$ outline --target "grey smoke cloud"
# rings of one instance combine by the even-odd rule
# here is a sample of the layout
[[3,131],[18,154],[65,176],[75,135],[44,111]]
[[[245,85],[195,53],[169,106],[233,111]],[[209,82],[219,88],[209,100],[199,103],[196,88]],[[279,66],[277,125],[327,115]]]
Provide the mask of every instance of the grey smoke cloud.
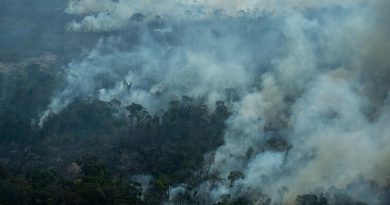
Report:
[[[96,47],[79,60],[72,61],[66,68],[67,75],[66,82],[67,86],[54,96],[47,112],[42,118],[41,123],[50,112],[57,113],[67,105],[71,99],[81,96],[96,96],[102,100],[109,101],[114,98],[118,98],[125,104],[132,102],[141,103],[152,112],[158,111],[174,96],[186,95],[196,97],[206,96],[206,100],[210,106],[214,106],[215,100],[225,100],[226,89],[231,88],[235,89],[240,95],[244,95],[251,87],[256,76],[265,71],[271,62],[265,58],[279,52],[280,48],[274,46],[282,43],[278,36],[280,32],[275,28],[267,29],[272,25],[266,24],[253,29],[241,24],[244,20],[238,20],[233,25],[225,24],[227,21],[216,22],[208,21],[201,23],[188,24],[184,23],[167,22],[163,29],[159,28],[150,28],[147,24],[136,25],[127,31],[134,37],[140,39],[136,42],[130,42],[124,37],[110,37],[99,42]],[[257,35],[264,41],[253,43],[251,39],[241,38],[243,35]],[[131,92],[123,87],[123,82],[132,83]],[[99,81],[102,76],[110,82],[108,86]],[[155,95],[156,90],[162,93]],[[277,18],[270,21],[279,21]]]
[[145,1],[133,0],[121,0],[117,1],[107,0],[70,0],[65,13],[81,15],[85,17],[80,21],[73,21],[68,24],[68,29],[74,31],[79,31],[83,30],[90,31],[107,31],[116,30],[126,26],[130,18],[137,13],[141,13],[148,16],[159,15],[166,18],[181,19],[194,19],[201,20],[215,17],[218,12],[225,17],[230,16],[236,16],[240,15],[240,11],[250,11],[255,15],[261,15],[262,12],[292,13],[295,11],[301,11],[310,8],[323,8],[337,6],[345,8],[350,8],[364,1],[356,0],[349,0],[341,2],[334,0],[328,0],[319,2],[311,0],[297,0],[293,1],[285,0],[247,0],[243,1],[237,0],[202,0],[194,1],[172,0],[165,1],[149,0]]
[[[343,19],[332,20],[319,28],[317,20],[310,20],[299,15],[294,15],[287,18],[284,32],[288,40],[292,41],[288,48],[291,49],[286,57],[276,60],[275,78],[279,80],[282,96],[294,96],[299,98],[289,109],[293,116],[287,120],[292,133],[287,136],[292,146],[285,158],[279,153],[260,152],[255,158],[247,160],[243,157],[251,144],[258,144],[257,140],[262,140],[261,123],[255,123],[258,127],[251,129],[254,133],[247,132],[243,134],[238,132],[251,126],[242,118],[246,115],[233,116],[229,123],[238,119],[238,123],[230,124],[225,137],[225,145],[218,149],[215,156],[215,163],[217,171],[226,177],[230,170],[244,170],[246,177],[245,186],[262,190],[274,199],[278,199],[278,193],[281,188],[287,187],[283,202],[291,204],[299,193],[308,193],[319,186],[327,188],[335,186],[342,189],[362,176],[383,185],[388,182],[389,170],[386,164],[389,164],[388,149],[381,144],[388,140],[389,136],[383,133],[386,122],[382,120],[388,113],[384,110],[388,105],[383,102],[390,89],[382,79],[388,79],[388,64],[383,62],[388,60],[377,55],[387,44],[384,38],[377,38],[374,42],[383,40],[384,46],[372,45],[369,39],[379,35],[367,29],[367,22],[372,21],[379,23],[376,14],[371,13],[374,4],[351,12]],[[308,38],[311,32],[324,30],[328,32],[318,34],[328,41],[319,43]],[[253,113],[264,104],[260,99],[255,106],[246,104],[241,105]],[[380,109],[376,114],[380,116],[373,121],[366,113],[371,109]],[[226,187],[222,193],[220,188],[214,190],[218,197],[235,189]],[[329,63],[347,67],[345,68],[330,68],[320,66]],[[315,53],[319,48],[334,52],[325,52],[325,58]],[[353,196],[369,203],[376,203],[362,196]],[[238,146],[242,140],[249,141],[246,146]],[[271,101],[276,104],[283,104],[283,100]],[[375,46],[375,51],[368,54],[366,49],[371,50]],[[250,96],[261,96],[261,91]],[[342,54],[340,58],[334,61],[338,57],[335,53]],[[245,123],[245,128],[241,128],[240,123]],[[331,31],[336,29],[336,37]],[[324,59],[331,61],[324,64]],[[377,59],[372,62],[371,58]],[[261,167],[265,164],[267,168]]]
[[[325,77],[298,101],[294,109],[294,131],[291,140],[293,147],[289,153],[289,160],[294,174],[286,178],[281,178],[279,182],[291,188],[286,198],[291,200],[300,192],[309,192],[317,186],[345,188],[349,184],[357,180],[361,177],[375,181],[384,186],[387,182],[389,171],[387,165],[389,160],[388,149],[380,144],[388,140],[388,136],[377,133],[386,130],[382,128],[378,130],[378,126],[383,126],[388,123],[381,120],[373,122],[368,122],[362,111],[364,109],[366,101],[356,94],[345,81],[338,79],[328,79]],[[364,201],[367,200],[362,196],[354,196]],[[388,115],[384,111],[382,115]],[[372,201],[366,201],[370,203],[375,203]]]
[[[347,185],[358,181],[362,177],[385,186],[390,176],[389,121],[390,62],[388,57],[390,28],[387,24],[389,3],[383,0],[373,1],[310,1],[306,0],[288,1],[208,1],[186,2],[177,0],[161,3],[153,1],[106,1],[85,0],[69,2],[66,13],[80,15],[84,18],[69,24],[72,30],[110,31],[118,30],[118,34],[101,40],[96,47],[79,59],[73,61],[67,67],[66,86],[55,95],[42,118],[41,124],[49,113],[57,113],[75,98],[81,96],[91,96],[107,101],[116,98],[124,104],[139,103],[156,113],[176,96],[205,97],[210,107],[217,100],[226,100],[226,89],[235,88],[241,99],[231,105],[233,115],[226,121],[225,143],[215,151],[210,173],[226,179],[231,171],[240,170],[246,177],[231,186],[227,183],[206,181],[197,188],[201,196],[213,203],[227,194],[238,197],[250,191],[268,195],[275,202],[293,204],[297,194],[309,193],[318,188],[326,190],[330,188],[345,189]],[[289,147],[281,150],[269,149],[266,142],[273,137],[288,141]],[[135,23],[129,19],[136,13],[143,13],[150,19],[142,23]],[[238,11],[247,9],[260,11],[257,16],[238,15]],[[351,191],[352,196],[363,201],[370,199]],[[183,186],[171,189],[173,194],[185,190]],[[165,17],[163,23],[153,18],[157,14]],[[216,16],[216,9],[223,9],[224,17]],[[254,200],[262,201],[264,196],[257,194],[260,198]],[[373,200],[373,205],[381,202]],[[174,202],[174,195],[169,199]]]

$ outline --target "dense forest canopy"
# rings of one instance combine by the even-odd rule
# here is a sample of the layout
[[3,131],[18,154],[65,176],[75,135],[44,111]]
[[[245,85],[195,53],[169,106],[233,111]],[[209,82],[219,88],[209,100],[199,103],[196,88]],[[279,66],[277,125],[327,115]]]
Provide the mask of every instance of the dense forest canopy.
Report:
[[0,204],[81,204],[184,205],[272,205],[276,204],[317,205],[385,205],[390,203],[390,61],[388,54],[390,49],[389,0],[316,1],[312,0],[244,1],[201,0],[195,1],[171,0],[165,1],[113,0],[0,0]]

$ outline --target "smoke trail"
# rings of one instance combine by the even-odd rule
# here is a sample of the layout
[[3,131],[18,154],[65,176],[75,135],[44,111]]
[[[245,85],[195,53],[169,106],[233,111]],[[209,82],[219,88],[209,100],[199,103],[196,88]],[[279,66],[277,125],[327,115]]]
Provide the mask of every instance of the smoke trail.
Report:
[[[187,2],[176,0],[161,3],[153,1],[106,1],[84,0],[69,2],[66,13],[81,15],[83,20],[70,22],[69,28],[74,31],[88,30],[97,32],[117,30],[117,34],[101,40],[98,45],[82,58],[69,63],[65,88],[56,93],[41,123],[49,112],[57,113],[75,98],[81,96],[92,96],[106,101],[117,99],[126,104],[136,101],[155,113],[177,95],[204,96],[211,107],[215,101],[228,99],[227,90],[235,90],[238,96],[232,107],[233,114],[227,122],[225,133],[225,144],[216,150],[209,174],[221,178],[228,179],[230,174],[241,172],[243,176],[231,183],[207,180],[197,188],[198,194],[210,203],[214,203],[229,195],[232,199],[252,193],[251,200],[261,203],[270,198],[275,202],[292,204],[298,194],[311,192],[316,189],[328,190],[332,187],[343,190],[353,183],[360,183],[359,179],[371,180],[382,186],[386,185],[390,172],[389,125],[390,111],[389,107],[390,73],[388,56],[390,27],[387,23],[389,3],[383,0],[373,2],[363,1],[311,1],[307,0],[287,1],[207,1]],[[375,197],[351,191],[350,195],[359,200],[373,204],[384,203]],[[134,14],[143,14],[147,20],[134,19]],[[172,193],[185,190],[185,185],[173,189]]]
[[[237,114],[228,121],[229,128],[225,137],[225,145],[218,149],[215,156],[215,172],[226,178],[231,170],[242,170],[247,177],[234,188],[223,184],[216,188],[214,185],[210,188],[213,202],[229,193],[242,193],[249,189],[261,190],[273,199],[291,204],[299,193],[308,193],[319,187],[335,187],[343,189],[360,177],[374,181],[382,185],[386,185],[390,173],[386,164],[389,164],[389,149],[382,144],[389,140],[389,136],[383,134],[383,126],[389,123],[382,120],[386,117],[388,104],[384,102],[390,88],[384,80],[389,78],[387,60],[375,54],[386,51],[380,49],[388,46],[385,40],[367,28],[367,22],[372,21],[380,24],[371,9],[373,5],[348,12],[345,17],[324,16],[325,21],[313,20],[300,15],[293,15],[286,18],[285,34],[289,51],[285,58],[275,60],[275,77],[281,91],[278,98],[266,98],[274,105],[285,104],[292,116],[287,121],[289,133],[286,137],[292,148],[281,152],[263,151],[266,143],[265,125],[270,122],[264,117],[265,123],[249,121],[245,113],[256,113],[255,116],[267,116],[257,110],[267,105],[262,98],[265,87],[260,91],[250,95],[244,99],[256,98],[257,104],[243,102]],[[349,193],[360,200],[373,204],[380,203],[378,199],[354,193]],[[368,54],[366,49],[372,50],[372,43],[365,44],[373,36],[377,37],[375,41],[381,41],[384,45],[375,47],[375,52]],[[258,154],[249,159],[245,157],[252,145]],[[379,109],[377,118],[372,119],[368,113],[374,109]],[[286,105],[285,97],[297,99],[292,105]],[[328,40],[323,42],[313,41],[310,35]],[[342,30],[337,37],[329,31]],[[338,54],[345,52],[340,59],[329,50]],[[250,111],[241,114],[241,109]],[[345,51],[356,52],[351,56],[346,56],[352,54]],[[352,32],[352,36],[342,36]],[[337,67],[329,68],[334,63]],[[364,42],[362,46],[357,42]],[[323,29],[327,32],[320,33]]]
[[[47,112],[57,113],[67,105],[69,101],[79,96],[94,96],[107,101],[115,98],[126,104],[132,102],[141,103],[152,112],[160,110],[173,96],[205,96],[210,105],[214,105],[216,100],[224,100],[226,96],[226,89],[234,89],[239,96],[243,95],[252,88],[255,77],[265,71],[271,63],[268,58],[281,50],[277,45],[281,45],[280,31],[269,23],[253,28],[249,28],[253,22],[242,19],[235,19],[231,25],[228,20],[212,21],[206,21],[202,23],[180,22],[161,22],[157,20],[150,23],[132,25],[129,29],[124,30],[125,35],[118,37],[113,36],[103,40],[83,58],[71,62],[67,67],[66,87],[54,96]],[[245,35],[256,35],[260,39],[254,44],[251,38],[244,38]],[[270,18],[269,22],[279,22],[277,18]],[[124,83],[132,85],[130,89],[125,89]]]

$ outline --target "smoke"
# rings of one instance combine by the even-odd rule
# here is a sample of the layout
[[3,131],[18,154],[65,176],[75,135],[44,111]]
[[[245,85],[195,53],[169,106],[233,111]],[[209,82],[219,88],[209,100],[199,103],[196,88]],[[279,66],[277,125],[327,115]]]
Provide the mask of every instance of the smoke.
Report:
[[[361,178],[371,180],[381,186],[387,185],[390,176],[389,119],[390,62],[388,57],[390,28],[387,22],[390,3],[384,0],[372,1],[310,1],[306,0],[288,1],[196,1],[192,2],[173,0],[163,3],[156,1],[104,1],[88,0],[76,1],[70,0],[66,13],[81,16],[81,20],[70,22],[69,29],[75,31],[117,31],[99,42],[94,49],[87,51],[68,65],[66,82],[52,100],[41,120],[41,126],[50,113],[58,113],[77,97],[95,97],[105,101],[117,99],[124,104],[139,103],[155,114],[165,107],[169,101],[183,95],[194,97],[204,97],[209,106],[213,106],[215,101],[229,98],[228,90],[234,90],[238,97],[232,104],[232,116],[228,119],[224,137],[225,143],[215,151],[214,160],[209,174],[226,180],[233,171],[240,171],[244,177],[233,183],[206,180],[197,189],[198,194],[210,203],[214,203],[229,195],[232,199],[252,193],[251,200],[261,203],[268,197],[274,202],[293,204],[297,195],[319,189],[326,191],[333,187],[345,191],[350,184],[359,183]],[[354,191],[348,191],[353,198],[372,204],[381,204],[380,199]],[[178,192],[184,192],[186,185],[171,189],[173,202]],[[134,14],[145,15],[146,21],[133,20]]]
[[286,179],[282,179],[280,183],[285,183],[291,190],[288,194],[287,199],[294,197],[300,193],[306,193],[314,190],[317,186],[345,188],[349,184],[355,181],[360,177],[375,181],[381,185],[386,185],[389,173],[388,167],[379,167],[389,163],[388,149],[381,146],[383,140],[387,141],[387,136],[376,133],[378,126],[382,126],[383,121],[369,123],[363,113],[366,100],[357,95],[347,83],[342,79],[333,79],[326,76],[321,78],[295,105],[293,109],[293,133],[290,139],[293,148],[290,150],[288,158],[293,174]]
[[139,183],[142,187],[143,192],[142,197],[143,199],[146,191],[147,192],[150,186],[150,183],[153,178],[152,176],[148,175],[135,175],[130,177],[132,181]]
[[[384,187],[388,182],[390,172],[389,167],[389,149],[383,146],[389,139],[389,135],[383,134],[384,128],[388,122],[383,120],[388,114],[385,98],[389,91],[387,83],[389,69],[386,58],[382,58],[378,53],[386,52],[387,43],[382,32],[379,36],[367,27],[367,22],[373,21],[379,24],[376,14],[371,13],[375,4],[344,13],[345,17],[332,15],[311,19],[303,16],[299,13],[286,17],[284,32],[287,42],[287,56],[273,60],[276,69],[272,72],[279,88],[279,93],[267,97],[263,94],[270,89],[264,86],[257,92],[248,95],[228,122],[228,129],[225,136],[225,144],[216,151],[213,171],[226,178],[231,170],[242,170],[246,176],[243,183],[233,188],[222,184],[223,189],[219,187],[210,188],[213,202],[219,199],[226,193],[236,193],[239,188],[242,196],[248,188],[263,191],[274,200],[289,204],[293,203],[296,196],[301,193],[309,193],[317,188],[326,188],[335,187],[343,189],[361,177],[374,181]],[[288,132],[285,136],[291,147],[283,152],[264,151],[267,140],[266,125],[276,119],[261,111],[262,106],[266,111],[269,104],[282,108],[287,106],[290,117],[285,120]],[[380,202],[380,200],[350,192],[356,198],[365,202],[375,204]],[[380,47],[368,42],[374,35],[376,41],[384,42]],[[258,154],[248,158],[247,151],[254,148]],[[278,113],[282,114],[284,109],[270,108]],[[373,110],[377,110],[375,119],[371,118]],[[257,123],[255,115],[263,117]],[[284,127],[275,127],[280,131]],[[295,99],[291,102],[285,99]],[[335,31],[336,35],[329,31]]]
[[[256,76],[265,71],[271,63],[267,58],[282,51],[276,46],[282,43],[280,39],[281,33],[270,24],[261,25],[256,28],[249,27],[252,22],[245,22],[245,19],[235,19],[233,24],[228,24],[229,20],[211,21],[206,21],[202,23],[172,22],[167,21],[163,22],[158,19],[150,23],[133,25],[120,36],[111,36],[98,42],[95,48],[70,63],[65,70],[67,76],[64,88],[55,95],[48,109],[41,119],[42,124],[50,113],[57,113],[65,107],[75,98],[82,96],[96,97],[107,102],[115,98],[126,104],[131,102],[140,103],[153,113],[160,110],[175,96],[206,97],[206,101],[210,106],[214,105],[216,100],[226,100],[227,89],[234,89],[239,96],[244,95],[253,85]],[[253,43],[252,38],[244,38],[245,35],[256,35],[264,41]],[[275,18],[268,21],[277,22],[280,20]]]
[[164,2],[153,0],[142,1],[134,0],[117,0],[119,1],[107,0],[100,1],[96,0],[70,0],[65,13],[71,14],[75,14],[83,16],[82,21],[73,21],[68,24],[68,29],[74,31],[110,31],[119,29],[125,27],[134,14],[141,13],[147,16],[155,15],[159,15],[165,18],[174,19],[184,19],[199,20],[218,17],[238,16],[243,13],[248,12],[256,16],[261,15],[262,12],[267,12],[290,13],[296,11],[301,11],[310,8],[323,8],[337,6],[348,8],[358,4],[359,1],[348,0],[341,3],[335,0],[328,0],[319,2],[310,0],[297,0],[293,1],[285,0],[274,0],[270,1],[266,0],[255,1],[251,0],[244,1],[234,0],[227,1],[219,0],[201,0],[195,1],[169,0]]

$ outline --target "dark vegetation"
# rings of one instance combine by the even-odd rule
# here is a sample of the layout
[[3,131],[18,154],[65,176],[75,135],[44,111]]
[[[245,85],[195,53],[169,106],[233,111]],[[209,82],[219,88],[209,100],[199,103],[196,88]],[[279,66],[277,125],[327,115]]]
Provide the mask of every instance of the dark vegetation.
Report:
[[[53,72],[57,61],[38,58],[23,63],[9,64],[0,72],[1,79],[0,126],[0,204],[159,204],[168,199],[168,191],[170,187],[186,184],[189,191],[205,180],[213,178],[207,174],[207,160],[205,156],[223,144],[223,132],[226,120],[230,115],[224,101],[217,101],[213,112],[203,103],[202,97],[196,99],[185,96],[178,100],[171,101],[168,108],[159,115],[152,115],[140,104],[123,105],[118,101],[105,102],[92,98],[78,98],[58,114],[50,116],[42,128],[37,125],[36,119],[48,103],[58,80],[62,77],[61,72]],[[296,205],[320,205],[329,204],[328,197],[321,195],[310,194],[297,196]],[[178,204],[198,204],[202,202],[197,197],[196,192],[185,192],[178,196]],[[228,196],[217,204],[233,205],[252,204],[250,195],[246,197],[232,198]],[[231,187],[236,181],[245,178],[243,173],[237,170],[232,170],[227,179],[214,179],[225,180]],[[362,204],[342,195],[337,195],[332,199],[339,204]],[[278,140],[265,145],[276,150],[288,148],[286,142]],[[148,181],[138,180],[139,176],[148,176]],[[254,151],[248,150],[248,156]],[[389,192],[381,192],[384,196]],[[264,204],[272,204],[269,200]]]
[[[194,99],[184,96],[180,100],[172,101],[168,109],[158,116],[153,116],[140,104],[122,105],[117,101],[105,102],[94,99],[78,98],[59,114],[51,116],[41,129],[37,124],[37,119],[50,102],[50,98],[60,86],[64,76],[62,66],[78,55],[82,49],[94,46],[99,38],[104,37],[105,33],[86,33],[67,32],[63,29],[72,18],[61,11],[65,8],[66,1],[56,0],[41,0],[33,3],[27,0],[0,0],[0,68],[0,162],[1,166],[0,195],[0,204],[140,204],[140,193],[144,193],[143,204],[158,204],[166,199],[169,186],[185,183],[195,186],[201,179],[195,174],[202,171],[203,156],[223,143],[224,123],[229,114],[223,102],[219,102],[215,111],[210,111],[204,104],[202,99]],[[147,183],[148,189],[144,190],[132,177],[134,175],[147,175],[152,178]],[[135,16],[139,21],[141,16]]]
[[1,174],[0,183],[0,200],[2,204],[136,204],[144,204],[141,199],[142,193],[142,186],[137,183],[129,181],[129,179],[123,176],[119,176],[115,178],[110,174],[104,165],[99,162],[95,157],[84,157],[76,161],[81,164],[79,177],[72,179],[66,179],[59,175],[54,170],[36,169],[30,170],[22,173],[14,174],[1,165],[0,170]]
[[[55,63],[40,62],[26,65],[10,64],[9,69],[1,73],[7,82],[2,84],[4,86],[2,95],[0,118],[0,136],[1,188],[0,201],[4,204],[141,204],[157,204],[166,199],[169,186],[185,183],[194,186],[202,180],[194,174],[202,171],[203,156],[223,143],[224,122],[230,114],[223,102],[217,102],[215,111],[210,111],[201,99],[195,99],[184,96],[179,100],[171,101],[168,109],[159,116],[153,116],[140,104],[122,105],[117,101],[105,102],[94,99],[79,98],[57,115],[51,116],[41,129],[34,119],[45,109],[44,105],[48,104],[55,82],[62,75],[49,70]],[[131,180],[131,176],[140,174],[151,175],[152,179],[149,183],[148,190],[142,190],[142,186]],[[141,200],[141,195],[144,191],[144,200]],[[19,69],[11,68],[16,65]]]
[[[205,104],[202,98],[191,98],[183,95],[179,100],[170,101],[168,108],[158,115],[152,115],[140,104],[123,105],[118,101],[105,102],[92,98],[79,97],[57,115],[50,116],[42,128],[37,125],[37,118],[46,108],[63,79],[63,72],[61,68],[83,49],[94,46],[99,38],[107,34],[63,32],[65,25],[72,18],[56,10],[44,10],[40,8],[63,8],[66,1],[54,0],[41,0],[34,3],[30,0],[0,0],[0,64],[0,205],[39,204],[133,204],[157,205],[167,200],[169,187],[185,183],[191,189],[211,176],[207,176],[207,160],[205,156],[223,144],[223,133],[226,119],[231,115],[223,101],[216,102],[215,110],[210,110]],[[328,197],[317,193],[297,196],[296,205],[321,205],[330,204]],[[221,205],[244,205],[252,203],[250,197],[241,197],[232,199],[228,197],[217,203]],[[195,193],[182,193],[177,204],[201,204]],[[272,139],[267,142],[268,149],[283,150],[290,148],[288,143],[282,139]],[[232,170],[226,180],[231,185],[245,177],[239,170]],[[361,204],[343,195],[338,195],[332,199],[335,204]],[[227,90],[232,100],[237,100],[233,90]],[[142,21],[143,15],[137,14],[133,20]],[[249,159],[255,150],[249,149],[247,154]],[[381,191],[384,199],[389,191]],[[147,180],[139,180],[140,176],[147,176]],[[268,199],[264,204],[272,204]]]

